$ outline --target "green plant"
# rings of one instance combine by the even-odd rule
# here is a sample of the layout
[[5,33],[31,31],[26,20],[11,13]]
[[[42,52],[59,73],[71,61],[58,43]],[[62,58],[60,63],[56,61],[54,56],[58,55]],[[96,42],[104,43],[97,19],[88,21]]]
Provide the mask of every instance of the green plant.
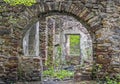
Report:
[[75,74],[73,72],[65,70],[56,71],[55,72],[53,68],[50,69],[45,71],[43,71],[43,75],[46,76],[52,77],[55,78],[61,79],[61,80],[65,78],[71,77]]
[[36,0],[3,0],[7,3],[8,3],[13,6],[18,5],[23,5],[30,6],[34,4],[35,2],[36,4]]
[[80,53],[79,44],[80,46],[80,35],[69,35],[70,41],[70,54],[75,54],[79,55]]
[[51,68],[50,69],[43,71],[43,75],[46,76],[52,76],[54,72],[54,70],[55,69]]
[[116,79],[120,81],[120,73],[116,75]]
[[93,67],[92,72],[92,76],[93,80],[94,78],[98,78],[96,79],[99,80],[98,76],[97,76],[100,71],[101,71],[102,65],[100,64],[94,64]]
[[106,82],[104,83],[109,84],[118,84],[117,80],[114,78],[111,79],[110,77],[106,76],[105,80],[106,78]]
[[120,82],[118,82],[119,80],[120,75],[119,74],[114,77],[111,77],[109,73],[108,74],[107,70],[103,73],[102,77],[98,77],[99,71],[100,73],[103,67],[103,65],[101,64],[94,64],[92,72],[92,77],[95,78],[96,78],[97,84],[120,84]]

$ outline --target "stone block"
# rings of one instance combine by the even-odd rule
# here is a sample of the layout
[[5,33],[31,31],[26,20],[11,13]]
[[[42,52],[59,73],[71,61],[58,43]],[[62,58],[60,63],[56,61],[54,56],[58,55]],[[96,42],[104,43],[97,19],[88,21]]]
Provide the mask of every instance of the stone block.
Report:
[[76,6],[74,6],[74,10],[73,8],[72,12],[75,16],[76,15],[78,14],[80,9]]
[[92,67],[89,67],[85,68],[86,73],[87,72],[90,72],[91,74],[92,70]]
[[3,73],[4,73],[4,66],[0,66],[0,74]]
[[105,65],[110,64],[111,60],[112,59],[103,58],[106,56],[102,55],[98,55],[96,59],[96,61],[97,63]]
[[50,4],[50,8],[52,11],[55,10],[55,2],[51,3]]
[[93,18],[89,19],[87,23],[89,24],[95,21],[99,21],[99,16],[94,16]]
[[114,72],[115,72],[119,73],[120,71],[120,69],[118,68],[114,68]]
[[64,11],[66,7],[65,8],[65,3],[61,2],[59,6],[59,9],[60,11]]
[[45,7],[45,11],[51,11],[52,9],[51,8],[51,4],[52,3],[48,2],[44,5]]
[[79,72],[75,72],[74,77],[75,81],[81,81],[81,75],[83,75]]
[[33,61],[36,62],[40,62],[40,58],[33,58]]
[[14,63],[7,63],[6,62],[5,67],[11,68],[9,69],[17,68],[18,66],[18,64]]
[[108,47],[106,46],[104,46],[100,45],[102,46],[97,46],[96,51],[99,51],[97,52],[102,51],[105,52],[103,51],[108,51]]
[[93,27],[93,30],[95,26],[99,26],[101,22],[98,20],[99,21],[95,21],[90,23],[90,27]]
[[94,5],[90,3],[86,3],[85,6],[89,8],[92,8],[93,6]]
[[7,56],[5,56],[1,55],[0,58],[0,62],[5,62],[7,60]]
[[59,2],[55,2],[55,10],[59,10]]
[[90,74],[85,75],[79,72],[76,73],[75,71],[74,80],[77,82],[88,80],[91,80]]
[[85,18],[85,21],[89,20],[90,18],[94,17],[95,13],[94,15],[94,12],[90,12]]
[[72,12],[74,8],[75,4],[71,4],[69,8],[69,11],[67,12]]
[[104,43],[100,44],[97,44],[98,47],[105,46],[103,47],[108,47],[106,46],[111,47],[112,46],[111,43]]
[[1,27],[0,31],[0,35],[9,35],[11,33],[10,29],[2,29]]
[[88,14],[89,10],[88,12],[88,8],[83,8],[82,12],[80,13],[79,17],[83,17],[84,15]]
[[96,52],[97,57],[98,56],[101,55],[108,56],[108,52]]
[[7,60],[11,63],[18,63],[18,57],[14,56],[15,57],[11,57]]

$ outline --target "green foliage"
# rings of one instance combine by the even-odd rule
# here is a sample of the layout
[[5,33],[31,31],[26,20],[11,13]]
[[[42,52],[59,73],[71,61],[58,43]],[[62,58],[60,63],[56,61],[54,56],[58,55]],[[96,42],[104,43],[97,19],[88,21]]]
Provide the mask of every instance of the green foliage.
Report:
[[12,17],[14,16],[9,16],[9,18],[8,22],[11,24],[16,24],[18,20],[18,19]]
[[106,76],[106,83],[104,84],[118,84],[117,80],[114,78],[110,79],[110,77]]
[[101,72],[101,70],[103,67],[103,65],[101,64],[94,64],[92,72],[92,77],[96,79],[97,83],[98,84],[120,84],[120,82],[118,82],[119,80],[119,75],[115,76],[116,77],[111,77],[109,73],[108,72],[104,72],[103,77],[101,78],[98,77],[99,72]]
[[55,56],[54,65],[55,69],[57,67],[60,67],[61,61],[61,53],[62,55],[61,50],[61,46],[59,46],[61,45],[57,46],[57,51]]
[[13,6],[17,5],[21,5],[30,6],[34,4],[35,2],[36,4],[36,0],[3,0],[7,3],[8,3]]
[[120,80],[120,73],[116,75],[116,79]]
[[94,78],[98,79],[96,80],[99,81],[99,78],[97,76],[100,71],[101,71],[102,67],[102,65],[100,64],[94,64],[93,67],[92,72],[92,76],[93,80]]
[[80,44],[80,36],[78,35],[70,35],[70,46],[73,47],[76,45]]
[[52,67],[51,69],[44,71],[43,70],[43,75],[46,76],[52,77],[55,78],[61,79],[61,80],[65,78],[71,77],[75,74],[74,73],[70,71],[64,70],[56,71],[56,73]]
[[98,81],[97,84],[120,84],[120,82],[118,82],[116,78],[111,78],[108,76],[107,75],[104,79],[104,81]]
[[72,55],[73,54],[80,55],[80,35],[70,35],[70,54]]
[[51,68],[50,68],[47,70],[43,71],[43,75],[46,76],[52,76],[53,73],[54,75],[54,70],[52,66]]

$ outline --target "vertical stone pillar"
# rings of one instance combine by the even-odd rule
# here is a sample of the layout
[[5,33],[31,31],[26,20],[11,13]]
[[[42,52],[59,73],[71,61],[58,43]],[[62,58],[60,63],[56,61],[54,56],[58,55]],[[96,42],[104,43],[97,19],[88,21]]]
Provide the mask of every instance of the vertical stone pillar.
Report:
[[[39,23],[40,23],[39,30],[39,36],[40,34],[39,39],[40,43],[39,48],[40,46],[39,50],[40,48],[40,55],[44,60],[46,57],[46,38],[45,40],[46,37],[45,32],[46,28],[45,30],[46,26],[46,22],[45,18],[40,18]],[[44,62],[43,61],[43,63],[44,63]]]
[[47,61],[49,64],[47,65],[51,64],[52,66],[53,62],[53,23],[51,19],[49,17],[46,22],[47,22],[47,26],[46,26],[48,29],[47,36],[48,34],[47,38],[48,36],[47,42],[48,40],[47,44],[48,48],[47,49],[48,53],[47,51]]

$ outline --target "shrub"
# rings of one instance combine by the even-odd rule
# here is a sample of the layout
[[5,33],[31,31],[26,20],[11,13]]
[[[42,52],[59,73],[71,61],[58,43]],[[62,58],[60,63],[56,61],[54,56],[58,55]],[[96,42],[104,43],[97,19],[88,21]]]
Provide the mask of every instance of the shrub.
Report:
[[54,69],[51,68],[51,69],[44,71],[43,72],[44,77],[45,76],[49,76],[55,78],[61,79],[61,80],[65,78],[69,78],[73,76],[74,74],[74,73],[70,71],[64,70],[56,71],[55,73]]

